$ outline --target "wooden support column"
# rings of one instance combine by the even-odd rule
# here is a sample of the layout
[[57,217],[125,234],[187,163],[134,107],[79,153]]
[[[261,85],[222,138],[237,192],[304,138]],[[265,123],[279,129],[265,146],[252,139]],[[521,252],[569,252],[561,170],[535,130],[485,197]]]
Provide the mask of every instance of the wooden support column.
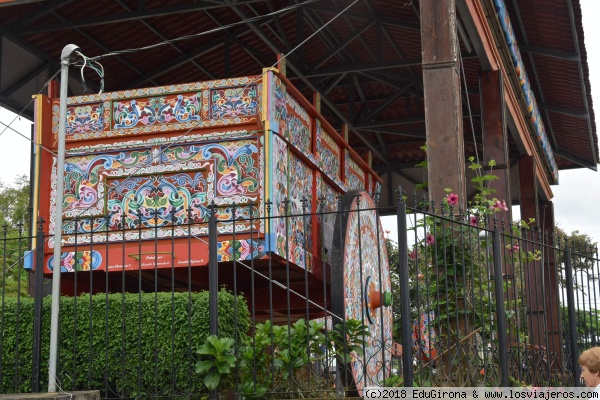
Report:
[[505,201],[509,209],[507,213],[501,216],[509,221],[512,221],[511,205],[512,207],[510,188],[510,167],[508,157],[508,153],[507,136],[505,118],[505,109],[503,87],[503,78],[500,70],[482,72],[480,82],[482,99],[483,139],[483,162],[486,167],[491,160],[496,161],[496,166],[491,169],[498,179],[490,182],[490,187],[496,191],[493,196]]
[[522,156],[519,160],[519,195],[521,219],[528,222],[530,218],[536,219],[535,220],[534,226],[538,226],[539,221],[538,214],[538,191],[536,181],[536,167],[534,158],[531,156]]
[[458,58],[459,48],[456,27],[456,13],[455,0],[420,0],[421,33],[426,134],[428,149],[427,153],[429,196],[438,203],[445,197],[445,188],[451,188],[459,197],[459,204],[464,209],[466,202],[464,144],[462,120],[461,89]]
[[[561,329],[559,287],[558,285],[559,279],[555,262],[554,241],[554,229],[555,223],[553,203],[551,201],[539,205],[540,227],[544,236],[547,245],[544,263],[544,284],[545,290],[544,297],[546,312],[547,349],[549,354],[556,354],[556,364],[559,369],[562,364],[563,352]],[[550,355],[548,360],[551,361]]]
[[[525,290],[529,343],[535,346],[546,346],[546,319],[543,294],[544,270],[543,261],[529,260],[521,264],[525,285]],[[535,161],[532,156],[522,156],[519,160],[519,182],[521,219],[527,222],[532,218],[536,220],[531,226],[535,228],[540,227]],[[535,243],[542,237],[538,232],[526,234],[528,240],[521,243],[521,251],[534,253],[542,248]]]

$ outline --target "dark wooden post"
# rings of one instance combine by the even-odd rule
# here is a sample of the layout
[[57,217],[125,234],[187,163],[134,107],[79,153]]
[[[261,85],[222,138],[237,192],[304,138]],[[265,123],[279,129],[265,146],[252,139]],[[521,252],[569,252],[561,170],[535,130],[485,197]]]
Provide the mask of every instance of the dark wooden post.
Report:
[[461,95],[461,85],[458,60],[459,52],[456,24],[456,13],[455,0],[420,0],[421,34],[426,134],[428,149],[428,174],[429,196],[439,202],[445,195],[444,188],[451,188],[459,197],[460,205],[464,208],[466,204],[464,146]]
[[[529,334],[530,344],[544,346],[546,342],[545,327],[544,302],[542,290],[543,286],[543,267],[540,261],[528,261],[522,266],[524,275],[526,304],[528,316]],[[536,220],[531,226],[536,228],[540,227],[538,200],[538,195],[535,159],[531,156],[522,156],[519,160],[519,183],[520,199],[521,219],[527,222],[532,218]],[[530,242],[524,242],[521,246],[523,250],[534,252],[541,248]],[[528,235],[529,239],[537,240],[539,235]]]
[[546,330],[548,338],[547,348],[549,355],[555,353],[557,357],[553,367],[560,369],[562,368],[563,350],[561,334],[560,304],[558,283],[559,277],[555,262],[554,239],[554,229],[555,223],[553,202],[547,202],[540,205],[539,212],[541,229],[547,240],[546,256],[544,262],[544,286],[545,288],[544,299],[546,307]]
[[483,162],[487,166],[490,160],[495,160],[496,164],[493,168],[493,172],[499,179],[491,182],[490,187],[496,191],[494,196],[501,200],[505,200],[509,210],[504,216],[508,221],[512,221],[511,212],[510,173],[510,167],[508,157],[508,151],[503,88],[503,81],[501,71],[497,70],[495,71],[485,71],[481,73],[481,81],[480,81],[482,100],[483,138]]
[[528,222],[530,218],[535,218],[535,227],[539,223],[538,212],[538,190],[536,180],[536,170],[535,161],[533,156],[522,156],[519,160],[519,194],[521,219]]

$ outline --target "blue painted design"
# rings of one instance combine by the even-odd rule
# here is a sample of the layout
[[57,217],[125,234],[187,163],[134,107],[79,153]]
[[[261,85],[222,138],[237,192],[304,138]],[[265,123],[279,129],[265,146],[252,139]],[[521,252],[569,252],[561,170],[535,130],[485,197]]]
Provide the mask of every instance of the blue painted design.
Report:
[[[61,272],[88,271],[98,269],[102,263],[102,255],[96,251],[78,251],[76,252],[65,252],[61,253]],[[51,256],[46,265],[51,272],[53,269],[54,256]]]
[[114,129],[125,128],[132,128],[138,126],[148,126],[156,124],[164,124],[172,122],[184,122],[197,121],[201,119],[200,113],[201,107],[201,92],[191,94],[172,96],[162,96],[152,97],[145,99],[131,99],[128,105],[126,101],[117,101],[113,103]]
[[104,130],[104,107],[102,102],[97,104],[92,104],[67,107],[66,126],[65,132],[67,136],[77,133],[92,132],[98,132]]
[[539,110],[535,96],[531,88],[530,82],[524,66],[519,48],[504,0],[494,0],[494,2],[498,15],[509,49],[510,54],[522,89],[529,114],[529,117],[534,127],[536,138],[543,151],[553,179],[553,183],[558,183],[558,168]]
[[249,86],[229,88],[212,89],[210,92],[211,105],[210,103],[210,117],[214,119],[227,118],[233,118],[243,116],[253,116],[257,114],[257,90],[256,85],[249,85]]

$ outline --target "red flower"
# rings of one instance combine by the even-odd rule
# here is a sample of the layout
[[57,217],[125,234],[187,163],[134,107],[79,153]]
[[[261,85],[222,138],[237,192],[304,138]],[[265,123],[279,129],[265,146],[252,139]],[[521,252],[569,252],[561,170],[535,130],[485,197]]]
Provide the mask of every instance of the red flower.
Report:
[[411,259],[416,260],[417,254],[417,252],[414,248],[413,251],[409,252],[408,255]]
[[470,216],[469,220],[469,224],[472,226],[478,226],[478,221],[476,216]]
[[458,204],[458,195],[454,193],[451,193],[447,195],[446,200],[448,204],[453,206]]
[[511,254],[517,253],[520,249],[520,248],[519,244],[516,244],[511,247],[510,245],[507,245],[508,251]]
[[433,245],[435,242],[435,237],[431,234],[428,233],[426,236],[426,243],[429,245]]

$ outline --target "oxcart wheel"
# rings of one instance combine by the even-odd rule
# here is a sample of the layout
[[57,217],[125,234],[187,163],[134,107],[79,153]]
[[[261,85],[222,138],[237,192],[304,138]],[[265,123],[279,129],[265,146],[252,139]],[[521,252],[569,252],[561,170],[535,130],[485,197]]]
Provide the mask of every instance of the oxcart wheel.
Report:
[[364,355],[352,355],[352,362],[340,371],[344,385],[353,389],[354,394],[362,396],[364,388],[383,385],[384,377],[390,376],[393,319],[391,305],[391,284],[388,255],[385,238],[381,223],[375,210],[375,203],[370,195],[364,191],[351,191],[342,198],[340,212],[336,219],[334,232],[331,279],[332,312],[343,320],[355,319],[361,321],[368,329],[371,337],[365,337]]

